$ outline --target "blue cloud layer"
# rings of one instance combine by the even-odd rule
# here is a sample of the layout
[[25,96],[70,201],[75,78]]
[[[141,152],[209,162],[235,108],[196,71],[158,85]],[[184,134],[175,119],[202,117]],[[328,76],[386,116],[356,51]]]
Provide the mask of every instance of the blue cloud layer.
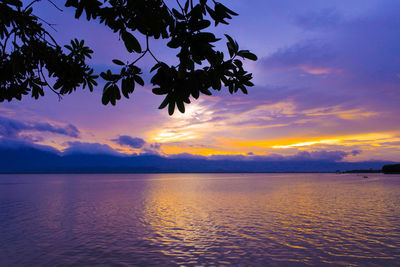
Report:
[[63,126],[59,126],[53,125],[49,123],[35,122],[27,122],[21,121],[14,119],[0,116],[0,134],[2,137],[13,138],[18,138],[22,132],[27,131],[31,131],[46,132],[63,135],[69,137],[78,138],[80,133],[78,129],[74,125],[70,124]]
[[112,140],[113,141],[122,146],[125,146],[133,148],[138,149],[142,148],[146,143],[143,139],[137,137],[133,137],[125,135],[122,135],[117,138]]

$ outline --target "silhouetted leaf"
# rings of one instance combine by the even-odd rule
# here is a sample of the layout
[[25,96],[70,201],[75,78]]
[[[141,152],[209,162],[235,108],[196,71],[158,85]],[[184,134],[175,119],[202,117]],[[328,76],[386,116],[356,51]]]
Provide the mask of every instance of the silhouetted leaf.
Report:
[[113,59],[112,61],[114,64],[122,66],[125,65],[123,62],[117,59]]
[[169,115],[173,115],[175,108],[175,103],[174,101],[170,101],[168,107],[168,111]]
[[177,101],[176,104],[178,108],[178,110],[182,113],[186,112],[185,111],[185,107],[183,102],[179,101]]
[[245,58],[255,61],[258,59],[256,55],[252,53],[248,50],[242,50],[237,53],[237,54],[242,57]]
[[128,51],[129,52],[135,52],[139,53],[141,52],[141,48],[140,44],[136,38],[130,33],[126,31],[122,31],[121,36]]

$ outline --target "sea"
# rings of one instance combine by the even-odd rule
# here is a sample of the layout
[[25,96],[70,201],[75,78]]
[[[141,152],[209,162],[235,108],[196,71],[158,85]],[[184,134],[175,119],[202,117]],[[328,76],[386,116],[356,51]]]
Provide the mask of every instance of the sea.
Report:
[[208,174],[0,174],[0,266],[322,266],[400,266],[400,175],[368,174],[235,174]]

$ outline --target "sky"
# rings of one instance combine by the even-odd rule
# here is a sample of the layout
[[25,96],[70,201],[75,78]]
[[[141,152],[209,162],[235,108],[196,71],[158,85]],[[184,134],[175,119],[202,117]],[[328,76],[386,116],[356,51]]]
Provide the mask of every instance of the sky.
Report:
[[[213,92],[213,96],[202,96],[187,107],[184,114],[176,112],[170,117],[166,110],[157,110],[163,98],[152,94],[147,72],[145,87],[138,87],[130,98],[119,101],[116,106],[105,106],[101,104],[102,83],[92,92],[80,90],[59,100],[49,89],[45,96],[37,100],[27,97],[21,101],[0,104],[0,135],[3,140],[0,145],[21,142],[69,153],[73,152],[122,154],[156,154],[168,157],[190,156],[221,157],[238,156],[293,157],[305,155],[317,158],[331,156],[334,161],[400,161],[400,34],[400,1],[362,0],[345,1],[299,0],[266,1],[262,0],[237,0],[221,2],[239,14],[228,26],[222,25],[213,30],[220,38],[226,32],[239,42],[241,49],[249,49],[259,57],[258,62],[245,61],[246,68],[253,73],[255,86],[249,89],[249,95],[237,94],[231,95],[225,90]],[[121,41],[111,31],[96,23],[73,19],[74,9],[64,8],[62,13],[44,0],[36,4],[36,11],[39,16],[57,25],[53,35],[61,44],[67,44],[73,38],[83,39],[94,51],[93,58],[90,63],[98,73],[113,66],[111,60],[115,58],[130,62],[138,56],[127,53]],[[176,51],[165,47],[165,42],[151,41],[150,45],[153,52],[163,61],[174,62]],[[146,71],[155,63],[151,57],[145,56],[138,65]],[[221,41],[220,46],[223,50],[225,41]]]

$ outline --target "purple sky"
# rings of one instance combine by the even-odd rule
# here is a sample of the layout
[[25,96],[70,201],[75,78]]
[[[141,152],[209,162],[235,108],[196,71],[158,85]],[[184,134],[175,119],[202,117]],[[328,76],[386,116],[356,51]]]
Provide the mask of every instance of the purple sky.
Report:
[[[258,55],[259,61],[246,63],[247,68],[253,73],[255,86],[249,90],[249,95],[229,95],[225,91],[210,97],[202,97],[188,106],[185,114],[176,113],[171,118],[165,110],[157,110],[162,98],[151,93],[151,85],[147,83],[144,88],[137,88],[131,98],[122,100],[115,107],[101,105],[102,84],[92,93],[80,90],[59,102],[56,96],[49,91],[46,96],[38,100],[27,98],[20,102],[2,103],[0,107],[0,135],[4,138],[50,146],[63,151],[80,151],[120,153],[155,153],[163,155],[186,153],[209,156],[214,155],[270,155],[293,156],[308,152],[317,157],[325,157],[333,153],[339,157],[335,160],[351,161],[374,160],[400,160],[400,22],[399,18],[400,2],[387,0],[333,1],[310,0],[252,1],[221,1],[238,13],[229,26],[218,27],[215,31],[220,36],[227,33],[234,37],[243,49],[250,49]],[[59,12],[46,2],[36,4],[38,14],[47,20],[57,24],[54,35],[61,44],[66,44],[73,38],[84,39],[95,52],[91,62],[98,72],[112,66],[111,59],[133,60],[136,56],[127,53],[116,35],[102,26],[84,19],[75,20],[71,9],[64,8],[64,12]],[[165,42],[151,42],[152,51],[162,60],[174,62],[176,50],[165,48]],[[142,68],[147,69],[155,63],[147,56],[139,63]]]

